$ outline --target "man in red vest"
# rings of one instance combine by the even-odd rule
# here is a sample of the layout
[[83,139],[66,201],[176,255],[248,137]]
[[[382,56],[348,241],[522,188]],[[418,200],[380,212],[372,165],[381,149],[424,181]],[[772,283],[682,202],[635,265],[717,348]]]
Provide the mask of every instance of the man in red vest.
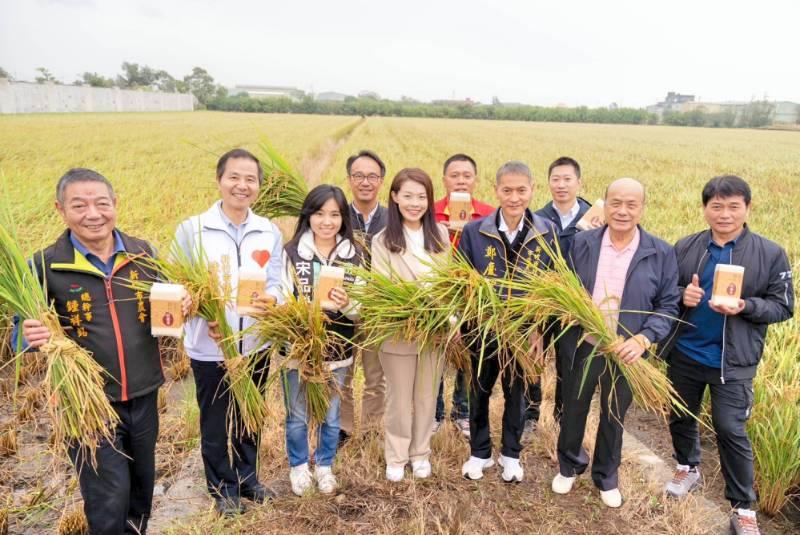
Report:
[[[452,156],[445,161],[443,169],[443,184],[447,194],[434,204],[436,221],[448,226],[451,244],[456,248],[461,234],[460,230],[451,225],[451,215],[449,209],[450,193],[457,192],[469,194],[471,205],[471,212],[468,216],[469,220],[478,220],[494,212],[494,207],[479,201],[472,195],[477,183],[477,167],[475,161],[468,155],[459,153]],[[451,418],[460,430],[468,439],[470,435],[469,422],[469,408],[464,373],[459,370],[456,374],[452,403]],[[444,417],[444,394],[442,381],[440,385],[437,403],[435,420],[433,424],[433,432],[436,433],[441,427]]]

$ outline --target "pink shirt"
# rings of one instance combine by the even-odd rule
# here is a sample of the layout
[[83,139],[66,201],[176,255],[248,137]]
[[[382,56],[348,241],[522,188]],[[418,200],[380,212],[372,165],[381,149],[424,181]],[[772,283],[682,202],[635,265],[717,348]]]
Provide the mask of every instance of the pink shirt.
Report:
[[621,250],[616,249],[612,243],[608,228],[603,234],[592,296],[593,301],[604,313],[608,327],[611,331],[616,333],[618,321],[620,304],[624,289],[626,276],[631,262],[640,242],[640,233],[637,227],[634,236],[631,242]]

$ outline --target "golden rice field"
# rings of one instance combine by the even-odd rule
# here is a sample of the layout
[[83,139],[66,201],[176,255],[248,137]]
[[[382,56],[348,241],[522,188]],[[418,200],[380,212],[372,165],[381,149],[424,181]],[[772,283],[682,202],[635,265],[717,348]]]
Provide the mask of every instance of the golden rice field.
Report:
[[[421,167],[433,177],[438,196],[442,194],[441,163],[451,154],[464,151],[478,161],[480,181],[476,195],[492,204],[494,172],[506,159],[522,159],[534,169],[534,209],[549,199],[545,178],[548,163],[563,154],[576,158],[583,166],[584,197],[594,202],[611,180],[624,176],[636,177],[649,188],[643,226],[670,242],[703,228],[699,190],[710,177],[735,173],[750,181],[754,197],[751,228],[785,246],[796,269],[800,266],[800,237],[797,226],[800,197],[800,134],[794,132],[667,127],[390,118],[368,118],[343,138],[340,133],[359,119],[352,117],[194,112],[190,113],[0,116],[0,191],[11,201],[25,252],[47,245],[63,228],[53,207],[55,184],[66,169],[78,166],[94,168],[112,180],[120,199],[119,227],[166,248],[179,220],[203,210],[218,197],[213,173],[218,155],[238,145],[255,151],[262,134],[298,169],[322,176],[314,179],[346,186],[344,163],[348,155],[366,147],[377,152],[387,163],[389,179],[402,167]],[[631,491],[621,512],[605,511],[585,481],[572,501],[558,502],[548,490],[553,471],[552,444],[539,443],[526,454],[526,483],[512,489],[497,483],[465,483],[457,472],[469,451],[452,428],[434,440],[434,481],[392,488],[383,482],[380,442],[373,439],[358,440],[340,453],[337,464],[344,491],[335,498],[286,498],[235,521],[218,521],[205,509],[187,518],[174,518],[173,533],[355,532],[359,533],[604,532],[704,533],[714,531],[690,505],[675,505],[647,492],[643,476],[628,462],[623,464],[623,483]],[[756,437],[760,492],[766,495],[767,477],[797,491],[800,478],[800,328],[795,320],[771,331],[767,354],[761,367],[750,433]],[[58,489],[34,444],[21,444],[18,463],[0,442],[0,534],[4,505],[12,516],[12,532],[69,531],[55,528],[60,516],[67,526],[76,495],[65,474]],[[174,387],[166,394],[159,451],[160,482],[169,486],[197,446],[196,411],[180,357],[166,366]],[[279,412],[263,441],[265,479],[288,480]],[[766,533],[790,533],[797,527],[799,501],[787,501],[778,493],[782,512],[772,522],[764,517]],[[6,382],[0,390],[0,430],[11,421],[10,397],[15,389]],[[46,435],[27,430],[27,442],[46,442]],[[36,391],[26,384],[20,391],[33,399]],[[62,460],[56,470],[71,474]],[[36,400],[21,403],[36,409]],[[0,374],[8,379],[8,366]]]

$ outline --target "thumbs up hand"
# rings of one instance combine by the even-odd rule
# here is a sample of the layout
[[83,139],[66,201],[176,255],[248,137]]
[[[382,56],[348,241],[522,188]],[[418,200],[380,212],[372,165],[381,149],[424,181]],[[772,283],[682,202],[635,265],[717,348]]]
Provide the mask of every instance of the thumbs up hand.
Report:
[[700,302],[705,292],[700,285],[698,274],[693,274],[691,283],[686,287],[683,296],[683,304],[687,307],[696,307]]

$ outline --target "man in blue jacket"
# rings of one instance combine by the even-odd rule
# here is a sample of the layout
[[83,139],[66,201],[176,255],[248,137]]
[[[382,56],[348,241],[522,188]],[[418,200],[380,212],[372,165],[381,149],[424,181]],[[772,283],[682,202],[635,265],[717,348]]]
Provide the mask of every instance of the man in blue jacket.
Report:
[[[553,226],[527,209],[532,196],[532,175],[527,165],[517,161],[509,161],[497,171],[495,192],[501,206],[485,218],[467,223],[457,249],[474,268],[488,278],[511,277],[532,265],[547,267],[552,263],[537,240],[542,239],[552,248],[557,238]],[[483,348],[485,357],[479,368],[480,341],[468,340],[473,361],[470,389],[470,442],[471,456],[462,467],[462,476],[475,480],[482,478],[484,469],[494,465],[491,455],[492,446],[489,425],[489,400],[495,383],[500,375],[504,397],[504,404],[501,454],[498,461],[503,468],[502,478],[507,482],[521,482],[524,474],[519,459],[523,426],[525,382],[524,373],[518,368],[514,374],[505,371],[501,376],[497,340],[488,340]]]
[[[562,255],[567,255],[574,235],[579,231],[576,225],[592,205],[578,195],[582,185],[580,164],[572,157],[562,156],[551,163],[548,169],[548,184],[552,199],[534,214],[550,221],[557,229]],[[525,423],[522,440],[525,444],[531,439],[539,419],[542,396],[541,381],[529,383],[526,395]],[[561,361],[556,357],[556,370],[557,378],[554,403],[554,420],[560,421],[563,406],[562,397],[562,382]]]
[[[633,364],[654,344],[666,338],[677,315],[680,293],[677,286],[678,272],[674,250],[670,245],[646,232],[639,225],[645,202],[645,187],[634,179],[624,178],[612,182],[606,190],[605,201],[606,226],[579,233],[574,238],[568,259],[571,266],[605,316],[609,328],[621,337],[611,350],[623,365]],[[589,359],[595,348],[593,339],[582,340],[581,328],[575,326],[565,334],[560,345],[564,366],[564,407],[557,449],[559,472],[552,481],[552,491],[566,495],[572,488],[575,478],[586,470],[590,458],[582,446],[587,418],[596,384],[600,386],[600,416],[592,467],[592,480],[600,490],[601,500],[609,507],[621,507],[622,497],[618,487],[618,473],[621,457],[624,416],[634,396],[617,363],[609,356],[598,354]]]
[[[675,246],[679,269],[679,285],[683,293],[681,310],[684,323],[680,323],[671,339],[675,343],[669,354],[669,378],[692,413],[698,415],[707,386],[710,391],[713,427],[716,433],[722,473],[725,483],[725,495],[734,509],[730,525],[735,533],[758,533],[756,518],[749,505],[755,501],[753,451],[746,429],[753,402],[753,381],[763,350],[768,325],[789,319],[793,316],[794,300],[791,268],[786,253],[780,246],[750,231],[746,223],[750,210],[751,192],[747,183],[738,176],[719,176],[707,182],[702,193],[704,215],[711,228],[679,240]],[[697,423],[691,416],[673,414],[669,422],[677,465],[673,479],[666,486],[667,494],[682,498],[699,485],[700,442]],[[745,267],[740,298],[735,306],[716,305],[710,301],[715,269],[719,264],[731,264]]]

